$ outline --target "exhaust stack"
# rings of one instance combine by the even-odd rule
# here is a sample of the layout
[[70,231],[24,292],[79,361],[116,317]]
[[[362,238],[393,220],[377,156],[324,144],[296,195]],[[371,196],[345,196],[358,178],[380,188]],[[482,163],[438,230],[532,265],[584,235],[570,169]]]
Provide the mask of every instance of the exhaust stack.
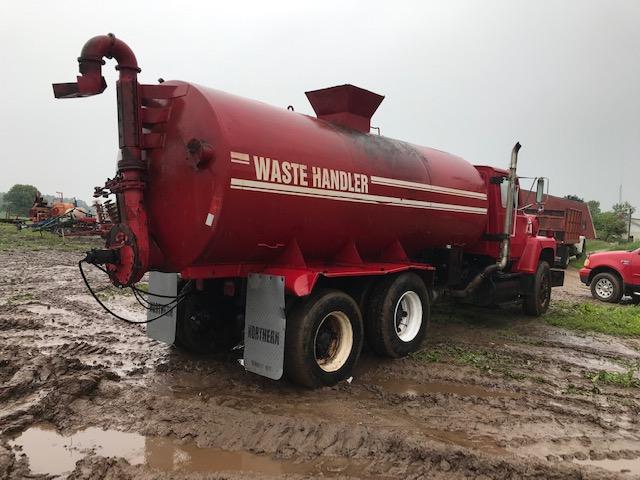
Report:
[[512,150],[508,176],[507,179],[508,184],[507,201],[500,253],[499,259],[496,263],[489,265],[481,272],[467,285],[465,289],[451,292],[451,296],[458,298],[465,298],[471,295],[481,286],[485,279],[490,277],[494,272],[503,270],[507,265],[509,257],[510,247],[510,239],[513,227],[515,188],[517,177],[516,171],[517,169],[518,153],[521,147],[520,143],[517,141]]

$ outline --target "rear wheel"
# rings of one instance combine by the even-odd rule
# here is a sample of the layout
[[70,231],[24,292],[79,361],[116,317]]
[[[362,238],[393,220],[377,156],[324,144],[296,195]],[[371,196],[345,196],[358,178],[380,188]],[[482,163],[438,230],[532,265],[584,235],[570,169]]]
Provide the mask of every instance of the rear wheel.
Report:
[[618,276],[609,272],[604,272],[596,275],[591,282],[591,292],[593,297],[598,300],[609,303],[618,303],[622,297],[623,293],[622,288],[622,282]]
[[175,342],[176,347],[191,353],[202,354],[208,354],[217,353],[229,350],[240,339],[239,330],[236,326],[235,309],[231,299],[221,298],[216,298],[208,291],[190,293],[178,306]]
[[369,298],[367,312],[365,333],[369,345],[379,355],[396,358],[404,356],[419,349],[427,331],[430,315],[429,295],[426,286],[420,277],[414,273],[408,272],[400,275],[382,279],[373,289]]
[[547,311],[550,303],[551,293],[551,280],[549,264],[545,261],[541,261],[534,276],[530,291],[524,296],[523,309],[526,314],[534,316],[539,316]]
[[360,354],[363,342],[363,331],[361,314],[356,302],[347,294],[337,290],[319,290],[293,307],[287,322],[285,340],[285,374],[290,381],[299,385],[311,388],[322,386],[330,386],[349,377]]

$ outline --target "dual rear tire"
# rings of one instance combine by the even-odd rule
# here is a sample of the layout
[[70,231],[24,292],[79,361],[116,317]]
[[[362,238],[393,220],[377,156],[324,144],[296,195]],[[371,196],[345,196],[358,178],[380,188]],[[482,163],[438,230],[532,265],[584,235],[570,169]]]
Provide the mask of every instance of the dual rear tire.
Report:
[[175,346],[184,351],[195,354],[202,355],[221,353],[228,351],[242,339],[242,332],[241,323],[238,318],[238,309],[235,305],[232,298],[206,291],[195,291],[188,294],[177,306],[177,316],[175,340]]
[[365,312],[364,322],[359,306],[352,297],[339,290],[319,290],[296,304],[288,315],[285,339],[285,375],[291,382],[310,388],[333,385],[349,377],[359,357],[365,338],[374,352],[382,356],[395,358],[405,356],[419,348],[426,334],[430,316],[428,291],[422,279],[414,273],[409,272],[388,277],[384,277],[377,282],[363,304]]
[[327,289],[315,292],[295,305],[287,319],[285,338],[285,355],[284,366],[285,376],[294,383],[311,388],[332,385],[349,377],[359,357],[363,340],[363,325],[361,313],[355,301],[347,294],[338,290]]
[[424,339],[429,324],[430,314],[429,294],[423,281],[417,274],[409,272],[400,275],[382,279],[374,286],[367,303],[367,321],[366,336],[368,344],[374,352],[379,355],[394,358],[402,357],[417,350]]

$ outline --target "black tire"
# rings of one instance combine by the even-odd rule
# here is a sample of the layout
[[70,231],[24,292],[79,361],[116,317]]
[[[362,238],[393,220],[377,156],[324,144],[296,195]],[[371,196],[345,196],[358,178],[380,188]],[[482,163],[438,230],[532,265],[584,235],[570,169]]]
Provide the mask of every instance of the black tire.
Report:
[[533,279],[531,290],[524,295],[523,308],[524,312],[528,315],[535,316],[539,316],[547,311],[550,303],[551,293],[551,280],[549,264],[545,261],[541,261],[539,264]]
[[353,368],[359,357],[363,342],[363,330],[361,313],[355,301],[346,293],[336,290],[318,290],[295,305],[287,319],[285,339],[285,351],[284,368],[286,378],[295,384],[310,388],[333,385],[351,376]]
[[[425,337],[428,328],[430,317],[430,304],[428,291],[422,279],[416,273],[409,272],[381,279],[373,288],[368,299],[365,323],[365,333],[368,344],[378,355],[394,358],[402,357],[419,349]],[[402,323],[409,316],[408,323]],[[410,319],[415,314],[414,320]]]
[[175,340],[174,345],[182,350],[196,354],[212,354],[227,351],[235,345],[240,339],[234,316],[234,309],[231,301],[216,301],[208,292],[192,292],[178,305]]
[[634,305],[640,305],[640,293],[638,294],[631,293],[631,301],[630,303]]
[[616,275],[609,272],[601,272],[593,277],[590,287],[593,298],[608,303],[618,303],[623,295],[622,280]]

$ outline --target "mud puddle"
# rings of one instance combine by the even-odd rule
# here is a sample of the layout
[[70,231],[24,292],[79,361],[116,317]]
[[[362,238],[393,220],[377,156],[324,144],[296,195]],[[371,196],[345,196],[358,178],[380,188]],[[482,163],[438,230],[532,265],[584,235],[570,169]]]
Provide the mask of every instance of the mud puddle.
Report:
[[640,458],[635,459],[618,459],[614,460],[610,459],[596,460],[574,460],[574,462],[581,465],[585,465],[597,467],[614,472],[632,475],[640,475]]
[[138,434],[90,427],[67,436],[61,435],[51,425],[41,424],[31,427],[9,443],[13,446],[19,448],[27,457],[31,473],[66,476],[74,469],[76,462],[90,455],[125,458],[131,465],[143,465],[148,468],[168,472],[214,473],[223,471],[260,473],[268,475],[299,474],[317,475],[325,477],[360,473],[367,465],[342,458],[326,459],[310,462],[297,462],[290,460],[275,459],[245,451],[228,451],[217,448],[199,447],[194,444],[184,444],[168,437],[148,437]]
[[396,379],[380,380],[373,378],[372,383],[380,386],[384,391],[400,395],[417,396],[428,394],[451,394],[461,396],[488,398],[516,398],[522,396],[515,392],[492,390],[475,385],[434,382],[420,383],[402,379]]
[[430,428],[426,428],[421,430],[428,436],[434,439],[450,445],[463,447],[477,450],[496,455],[505,455],[509,453],[507,449],[502,447],[496,442],[494,438],[484,435],[479,435],[475,436],[471,434],[461,431],[452,431]]

